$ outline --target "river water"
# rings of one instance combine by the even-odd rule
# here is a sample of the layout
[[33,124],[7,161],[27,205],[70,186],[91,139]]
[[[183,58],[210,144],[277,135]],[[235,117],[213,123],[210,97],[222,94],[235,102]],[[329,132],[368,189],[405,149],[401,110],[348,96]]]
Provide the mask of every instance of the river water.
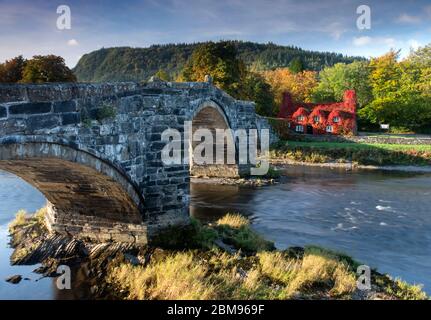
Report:
[[[282,249],[292,246],[317,245],[345,252],[361,262],[379,270],[410,282],[424,284],[426,292],[431,293],[431,174],[422,174],[368,171],[346,171],[342,169],[335,169],[308,167],[290,167],[286,172],[287,176],[286,183],[256,188],[232,186],[224,186],[205,183],[193,183],[191,187],[191,214],[201,220],[212,221],[229,212],[237,212],[250,216],[254,228],[265,237],[275,242],[278,248]],[[57,290],[53,279],[41,279],[31,271],[38,266],[10,267],[9,260],[11,250],[8,246],[7,225],[13,218],[16,211],[23,208],[31,212],[43,206],[45,202],[43,195],[20,179],[0,170],[0,299],[66,299],[87,297],[89,293],[83,293],[79,289],[67,293]],[[16,285],[5,282],[5,277],[17,274],[30,278]]]

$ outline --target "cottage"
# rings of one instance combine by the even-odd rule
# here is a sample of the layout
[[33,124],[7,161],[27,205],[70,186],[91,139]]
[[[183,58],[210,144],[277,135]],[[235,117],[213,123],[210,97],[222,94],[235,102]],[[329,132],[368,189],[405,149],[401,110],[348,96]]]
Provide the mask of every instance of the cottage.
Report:
[[297,133],[312,134],[318,135],[323,134],[348,135],[354,135],[357,133],[356,112],[356,94],[354,90],[347,90],[344,94],[343,102],[337,103],[314,104],[310,103],[294,103],[289,92],[284,93],[283,100],[278,116],[280,118],[287,119],[289,128]]

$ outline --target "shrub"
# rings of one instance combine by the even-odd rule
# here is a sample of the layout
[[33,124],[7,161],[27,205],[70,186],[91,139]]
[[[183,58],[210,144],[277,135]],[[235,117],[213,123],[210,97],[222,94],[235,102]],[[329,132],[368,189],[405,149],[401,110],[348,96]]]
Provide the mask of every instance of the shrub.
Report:
[[300,267],[286,289],[286,296],[291,297],[300,292],[312,292],[318,290],[327,290],[331,296],[338,297],[347,297],[356,289],[356,283],[355,274],[350,271],[347,264],[337,259],[337,257],[319,250],[315,250],[313,251],[306,251]]
[[426,294],[422,289],[422,285],[411,285],[406,282],[399,279],[395,279],[395,281],[390,283],[386,288],[387,293],[396,297],[402,300],[427,300],[428,298]]
[[228,214],[223,217],[218,220],[217,220],[216,224],[219,226],[225,225],[234,228],[248,227],[250,223],[248,219],[245,217],[239,214]]
[[105,119],[114,118],[116,115],[116,110],[112,105],[104,104],[101,108],[97,110],[97,120],[100,121]]
[[207,270],[205,267],[195,260],[192,253],[187,252],[185,253],[179,253],[170,255],[161,261],[153,261],[146,267],[134,267],[129,264],[123,264],[112,269],[108,278],[108,283],[113,283],[121,289],[127,291],[127,298],[143,300],[145,299],[168,300],[192,300],[199,299],[206,300],[215,298],[215,287],[206,276]]
[[249,220],[246,218],[238,214],[229,214],[216,222],[216,229],[220,237],[224,242],[244,251],[249,254],[266,250],[272,250],[275,248],[273,243],[264,239],[251,229]]

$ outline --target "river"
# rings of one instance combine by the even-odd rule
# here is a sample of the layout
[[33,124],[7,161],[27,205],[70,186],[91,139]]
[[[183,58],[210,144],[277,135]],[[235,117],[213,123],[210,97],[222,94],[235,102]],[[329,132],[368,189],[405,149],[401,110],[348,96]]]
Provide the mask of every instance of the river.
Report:
[[[191,215],[205,221],[212,221],[228,212],[238,212],[251,217],[253,227],[268,239],[273,240],[278,248],[283,249],[291,246],[318,245],[347,253],[363,263],[412,283],[424,283],[426,292],[431,294],[431,174],[421,174],[373,171],[346,171],[342,169],[334,169],[311,167],[289,167],[286,171],[287,176],[286,183],[256,188],[233,186],[224,186],[205,183],[193,183],[191,187]],[[13,218],[16,211],[22,208],[32,212],[44,205],[45,200],[42,194],[17,177],[0,171],[0,200],[2,205],[0,215],[0,299],[67,299],[89,297],[88,292],[81,288],[67,292],[57,290],[53,279],[43,279],[36,281],[39,276],[31,272],[37,266],[23,267],[11,267],[8,260],[12,250],[8,247],[7,225]],[[5,282],[4,278],[17,274],[30,278],[16,285]]]

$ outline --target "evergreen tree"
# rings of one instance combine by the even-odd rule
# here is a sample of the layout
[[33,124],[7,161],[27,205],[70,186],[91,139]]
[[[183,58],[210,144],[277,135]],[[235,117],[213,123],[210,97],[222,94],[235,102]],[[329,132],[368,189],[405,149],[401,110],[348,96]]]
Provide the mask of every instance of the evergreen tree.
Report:
[[288,67],[291,72],[294,73],[298,73],[303,71],[304,69],[301,59],[299,57],[295,57],[295,58],[291,60]]

